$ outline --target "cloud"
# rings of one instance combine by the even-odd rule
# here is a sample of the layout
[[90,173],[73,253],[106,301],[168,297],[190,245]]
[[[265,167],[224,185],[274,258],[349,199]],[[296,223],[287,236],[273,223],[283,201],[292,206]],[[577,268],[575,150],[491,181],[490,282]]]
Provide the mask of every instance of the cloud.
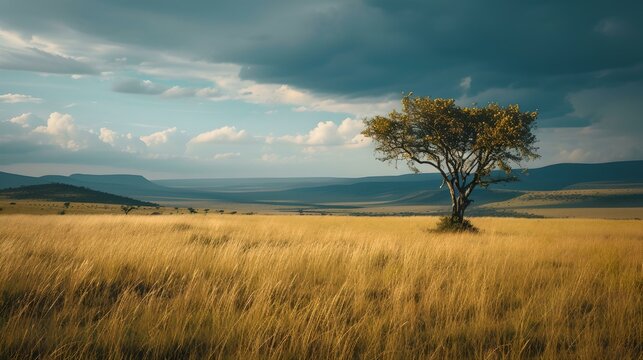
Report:
[[114,146],[117,139],[118,134],[114,131],[107,128],[100,128],[100,130],[99,139],[103,142],[109,144],[113,146],[113,144]]
[[589,123],[584,126],[576,128],[549,128],[541,129],[538,134],[540,151],[543,157],[548,162],[601,162],[618,160],[643,159],[643,145],[640,140],[640,134],[643,130],[643,123],[641,119],[643,108],[643,82],[633,82],[616,87],[587,89],[569,94],[567,98],[572,107],[572,111],[566,115],[571,118],[587,119]]
[[327,121],[323,122],[319,122],[316,127],[309,132],[304,138],[305,143],[309,145],[335,145],[341,143],[342,139],[338,133],[338,129],[336,124],[331,121]]
[[226,126],[199,134],[188,142],[194,144],[210,143],[231,142],[235,142],[243,140],[247,138],[247,132],[244,130],[238,130],[233,126]]
[[157,95],[162,93],[167,90],[169,90],[165,86],[157,84],[149,80],[127,79],[116,82],[112,87],[112,91],[123,93],[138,94]]
[[177,131],[177,127],[174,127],[153,133],[148,135],[140,136],[140,140],[147,146],[150,147],[157,146],[168,143],[171,138]]
[[472,80],[471,76],[467,76],[467,77],[462,78],[459,84],[459,85],[463,92],[468,92],[471,87],[471,84]]
[[10,70],[33,71],[45,73],[64,74],[97,74],[98,72],[93,66],[78,60],[61,52],[60,47],[44,38],[37,36],[32,36],[26,39],[21,34],[0,28],[0,68]]
[[195,87],[184,87],[175,85],[170,87],[156,83],[150,80],[126,79],[115,82],[112,86],[112,90],[116,92],[123,93],[149,95],[159,95],[165,98],[183,98],[194,97],[208,99],[220,99],[222,96],[219,90],[213,87],[193,88]]
[[28,95],[20,94],[9,93],[1,95],[0,96],[0,103],[38,103],[42,102],[42,99]]
[[54,143],[64,148],[71,150],[77,150],[84,146],[77,137],[78,133],[78,130],[71,115],[62,113],[54,112],[49,115],[46,125],[36,127],[33,131],[34,133],[47,135]]
[[134,136],[130,133],[125,134],[121,134],[115,131],[104,127],[99,129],[98,139],[102,142],[109,145],[114,148],[120,151],[131,153],[143,153],[147,150],[147,146],[141,139]]
[[[641,62],[641,48],[630,45],[641,42],[642,27],[636,16],[643,10],[641,2],[627,1],[619,6],[610,3],[573,1],[551,3],[533,2],[520,5],[520,12],[526,16],[515,17],[515,5],[508,0],[485,3],[472,0],[434,3],[411,1],[364,0],[346,1],[332,0],[316,3],[287,0],[269,5],[257,0],[248,0],[232,4],[202,3],[192,9],[169,3],[159,6],[113,3],[96,0],[53,5],[36,0],[23,0],[18,4],[0,3],[0,20],[10,28],[58,38],[81,38],[87,50],[121,66],[137,65],[137,70],[157,71],[157,75],[171,77],[174,70],[203,79],[216,76],[197,74],[207,67],[239,68],[226,73],[260,84],[287,84],[290,88],[353,98],[394,94],[410,90],[435,96],[457,96],[460,90],[457,85],[462,77],[473,76],[479,88],[524,87],[531,82],[543,83],[555,77],[583,73],[589,78],[591,72],[632,66]],[[596,40],[597,35],[615,28],[615,23],[628,24],[627,41],[620,43]],[[202,64],[192,69],[185,65],[154,66],[178,55]],[[140,55],[155,52],[155,57]],[[546,43],[546,48],[532,45]],[[126,57],[127,61],[114,61]]]
[[178,86],[174,86],[172,87],[167,89],[162,92],[162,96],[167,97],[175,98],[180,97],[187,97],[194,96],[195,94],[195,90]]
[[38,49],[32,48],[20,51],[10,50],[6,50],[0,53],[0,68],[10,70],[33,71],[46,73],[63,74],[96,74],[99,72],[89,65],[85,64],[73,59],[49,53]]
[[197,97],[204,98],[212,98],[212,99],[216,98],[221,97],[221,94],[219,90],[215,88],[211,87],[204,87],[206,88],[195,89],[195,94]]
[[13,117],[8,120],[11,123],[16,124],[24,128],[29,128],[30,126],[29,122],[35,117],[30,113],[23,113],[23,114]]
[[271,153],[266,153],[261,155],[260,159],[265,162],[275,162],[279,160],[280,158],[277,154]]
[[210,87],[200,88],[189,88],[177,86],[173,86],[163,91],[161,95],[164,97],[173,98],[191,97],[195,97],[209,99],[216,99],[222,96],[221,95],[218,89]]
[[359,117],[374,115],[383,112],[387,112],[399,106],[399,101],[390,99],[388,96],[384,97],[367,97],[353,98],[322,96],[318,95],[283,84],[258,84],[254,84],[241,88],[237,91],[237,95],[232,97],[253,103],[268,104],[279,104],[298,105],[292,109],[296,112],[326,112],[343,113],[355,115]]
[[[640,146],[634,140],[641,123],[633,114],[640,113],[641,88],[630,84],[643,80],[643,47],[631,45],[643,42],[643,23],[637,17],[643,10],[643,2],[630,0],[622,3],[569,1],[524,3],[519,6],[522,16],[516,16],[516,5],[508,0],[490,2],[433,2],[374,0],[308,2],[285,0],[278,3],[250,0],[226,4],[211,2],[193,8],[167,2],[161,6],[92,0],[59,3],[36,0],[0,1],[0,68],[74,75],[101,73],[100,81],[112,81],[114,90],[132,94],[145,94],[178,102],[196,99],[226,100],[226,104],[246,106],[260,116],[267,109],[278,109],[281,119],[275,119],[275,133],[288,134],[278,127],[295,118],[329,119],[326,114],[302,114],[297,112],[334,112],[354,119],[383,113],[399,107],[400,94],[411,90],[420,95],[457,98],[460,104],[496,102],[519,103],[524,110],[539,110],[543,141],[571,160],[591,156],[637,156]],[[340,149],[362,146],[367,141],[354,131],[341,132],[342,123],[323,121],[307,131],[266,139],[265,149],[256,149],[255,160],[260,152],[273,153],[280,146],[314,153],[326,147]],[[160,152],[182,154],[188,139],[178,130],[167,135],[166,143],[147,146],[135,135],[132,141],[143,147],[146,156]],[[27,95],[0,94],[0,103],[43,101]],[[126,134],[115,134],[115,145],[107,146],[96,132],[91,138],[108,151],[121,148]],[[3,120],[2,125],[25,136],[21,127]],[[51,134],[37,133],[37,140],[49,145]],[[573,135],[592,137],[595,143],[572,140]],[[625,153],[612,152],[615,143],[624,144]],[[89,86],[93,78],[74,84],[79,87]],[[241,149],[216,149],[223,154]],[[609,150],[599,154],[598,144]],[[80,139],[86,132],[76,129]],[[39,87],[37,95],[47,98]]]
[[286,135],[275,138],[271,136],[266,138],[266,143],[271,144],[276,141],[301,145],[308,145],[309,147],[305,148],[305,152],[314,152],[310,146],[343,146],[351,148],[363,147],[369,144],[371,141],[360,134],[364,127],[363,120],[347,118],[341,122],[339,126],[334,121],[323,121],[319,123],[305,135],[300,134],[296,135]]
[[241,155],[239,152],[229,152],[225,153],[220,153],[214,154],[212,158],[215,160],[224,160],[233,158],[238,157]]
[[599,21],[596,25],[594,29],[598,32],[604,35],[609,36],[617,36],[624,35],[627,30],[626,24],[622,21],[616,18],[604,18]]
[[643,114],[643,82],[631,82],[620,86],[603,88],[587,89],[571,93],[567,98],[574,110],[568,115],[579,118],[588,119],[592,122],[593,126],[614,132],[621,132],[624,134],[629,135],[643,131],[643,121],[641,121],[641,114]]

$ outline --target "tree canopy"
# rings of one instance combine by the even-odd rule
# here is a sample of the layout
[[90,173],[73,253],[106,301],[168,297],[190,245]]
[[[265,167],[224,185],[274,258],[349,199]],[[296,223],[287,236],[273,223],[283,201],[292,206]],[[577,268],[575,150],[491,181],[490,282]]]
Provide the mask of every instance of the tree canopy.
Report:
[[[405,161],[413,172],[419,172],[418,165],[430,165],[439,171],[450,192],[453,208],[452,217],[459,222],[463,221],[464,211],[471,202],[468,198],[477,186],[486,186],[493,183],[514,180],[512,173],[512,165],[521,166],[521,161],[534,159],[538,157],[534,131],[538,112],[523,112],[517,104],[503,107],[494,102],[482,107],[459,107],[453,99],[417,97],[410,93],[402,98],[402,111],[391,111],[387,116],[375,116],[365,120],[365,128],[362,134],[373,139],[376,145],[375,149],[382,161]],[[498,177],[491,177],[493,169],[502,169],[506,175]]]

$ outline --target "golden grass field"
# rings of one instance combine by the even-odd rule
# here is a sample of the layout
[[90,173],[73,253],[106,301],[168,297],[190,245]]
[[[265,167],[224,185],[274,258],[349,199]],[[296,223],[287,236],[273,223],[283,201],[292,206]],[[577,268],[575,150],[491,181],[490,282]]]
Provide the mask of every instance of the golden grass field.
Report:
[[427,217],[385,217],[190,215],[147,216],[143,215],[0,215],[0,358],[149,358],[326,359],[365,358],[369,359],[524,358],[642,359],[643,355],[643,221],[633,220],[524,219],[490,218],[471,219],[482,231],[477,234],[441,234],[430,231],[438,219]]

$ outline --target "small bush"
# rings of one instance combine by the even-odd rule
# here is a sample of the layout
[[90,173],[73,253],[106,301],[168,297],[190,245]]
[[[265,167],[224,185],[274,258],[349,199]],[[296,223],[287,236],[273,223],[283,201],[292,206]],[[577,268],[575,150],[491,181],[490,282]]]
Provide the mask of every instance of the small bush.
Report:
[[62,210],[58,212],[58,215],[65,215],[66,214],[65,210]]
[[442,217],[438,223],[436,230],[438,232],[478,232],[477,228],[473,226],[469,220],[465,219],[462,222],[458,221],[457,217],[445,216],[447,217]]

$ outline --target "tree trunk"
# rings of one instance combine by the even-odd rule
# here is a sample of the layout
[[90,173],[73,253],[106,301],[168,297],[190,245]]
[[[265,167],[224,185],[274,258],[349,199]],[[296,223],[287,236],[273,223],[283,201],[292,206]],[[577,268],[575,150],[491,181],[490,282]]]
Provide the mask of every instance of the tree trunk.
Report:
[[470,191],[465,192],[457,186],[452,179],[450,180],[445,178],[445,182],[448,186],[452,203],[452,213],[451,215],[452,221],[462,224],[464,220],[464,213],[471,201],[468,200],[468,196],[470,193]]
[[464,219],[464,213],[466,209],[470,202],[468,199],[461,194],[459,194],[457,198],[453,201],[452,208],[452,213],[451,218],[459,223],[463,223]]

